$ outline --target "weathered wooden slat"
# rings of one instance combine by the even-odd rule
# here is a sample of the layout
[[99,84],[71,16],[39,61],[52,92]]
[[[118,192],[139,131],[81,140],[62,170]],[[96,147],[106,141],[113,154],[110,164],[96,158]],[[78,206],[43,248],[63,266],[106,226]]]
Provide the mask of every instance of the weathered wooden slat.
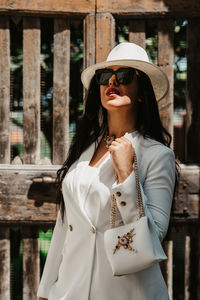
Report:
[[187,134],[186,138],[187,140],[187,144],[186,161],[196,163],[200,163],[200,117],[199,119],[200,113],[200,104],[199,99],[200,89],[199,78],[200,58],[198,54],[200,47],[200,39],[198,38],[200,29],[200,18],[196,19],[189,19],[187,29],[187,88],[186,107],[187,111],[186,128]]
[[[198,270],[200,270],[200,255],[199,257],[200,249],[200,227],[198,227],[197,234],[198,234],[198,238],[197,251],[197,270]],[[200,300],[200,272],[198,271],[197,276],[197,300]]]
[[56,0],[58,1],[50,0],[46,1],[40,0],[31,1],[21,0],[14,0],[11,2],[6,1],[8,0],[1,0],[0,5],[0,12],[7,13],[5,12],[14,13],[21,12],[19,13],[37,14],[39,13],[42,14],[85,14],[91,12],[95,10],[95,1],[93,0],[67,0],[69,1],[63,0]]
[[145,48],[145,40],[146,36],[145,29],[145,21],[143,20],[132,20],[130,21],[129,22],[129,42],[131,42],[135,43],[140,46],[144,48]]
[[24,148],[23,159],[24,163],[33,164],[39,162],[40,156],[40,19],[32,17],[24,17],[23,22],[23,129],[24,139],[23,144]]
[[[95,13],[90,13],[84,18],[83,25],[83,31],[84,51],[84,59],[83,61],[84,69],[89,66],[95,63],[95,49],[96,43],[95,45],[96,35],[96,22]],[[85,99],[86,91],[87,90],[83,89],[83,99]]]
[[[0,164],[8,164],[10,161],[10,134],[9,130],[10,104],[10,39],[9,22],[9,18],[7,17],[0,16]],[[10,299],[10,231],[9,227],[5,227],[0,226],[0,290],[0,299]],[[0,196],[2,192],[0,189]]]
[[0,299],[10,299],[10,231],[8,227],[4,227],[0,226],[0,266],[1,264],[0,271]]
[[175,203],[173,211],[173,215],[177,217],[182,215],[182,217],[186,217],[190,219],[199,217],[200,205],[199,188],[200,176],[200,172],[199,167],[190,165],[188,166],[184,165],[180,165],[181,169],[181,174],[178,187],[178,193],[175,198]]
[[168,291],[170,299],[171,300],[173,299],[173,241],[171,240],[169,240],[164,242],[164,249],[166,254],[168,258],[169,259],[165,262],[164,263],[164,268],[165,278],[168,289]]
[[53,164],[62,164],[66,159],[69,143],[69,88],[70,66],[70,34],[69,19],[63,18],[55,18],[54,23],[54,64],[53,87]]
[[56,220],[56,207],[55,203],[56,195],[56,189],[55,182],[56,172],[60,166],[48,166],[26,165],[2,165],[0,172],[0,223],[17,223],[42,224],[40,223],[51,224]]
[[9,17],[0,16],[0,163],[10,163],[10,134],[9,129],[10,95],[10,40],[9,21]]
[[190,238],[190,269],[189,278],[190,286],[189,284],[190,299],[195,299],[199,300],[200,298],[199,289],[200,291],[199,285],[200,281],[199,280],[199,276],[200,256],[199,257],[200,250],[200,226],[190,226],[189,234]]
[[96,62],[100,62],[106,60],[107,56],[112,48],[115,46],[115,20],[111,14],[109,13],[97,13],[96,16]]
[[184,276],[184,300],[189,300],[190,298],[189,284],[190,274],[190,236],[186,235],[185,240],[185,252],[184,263],[185,267]]
[[173,21],[171,20],[162,20],[158,22],[158,64],[166,74],[169,80],[169,91],[166,97],[163,99],[158,103],[161,119],[164,126],[170,133],[173,138],[173,102],[174,104],[173,97],[174,74],[173,67],[174,54],[173,37]]
[[184,193],[187,186],[188,190],[189,188],[189,193],[194,194],[198,194],[199,192],[200,174],[200,170],[199,166],[195,165],[188,165],[180,164],[181,172],[181,174],[180,179],[182,184],[179,185],[180,190],[179,191],[180,193]]
[[40,275],[40,265],[39,254],[40,256],[39,240],[38,236],[39,236],[37,228],[24,227],[22,231],[23,243],[23,300],[33,300],[37,299],[37,291],[39,283]]
[[200,14],[200,2],[197,0],[193,0],[189,1],[185,0],[166,1],[160,0],[152,0],[148,1],[144,0],[129,0],[113,1],[97,0],[97,12],[103,12],[110,11],[114,14],[133,15],[146,15],[144,16],[150,15],[159,16],[174,15],[174,14],[182,16],[195,16]]
[[175,201],[175,206],[173,210],[173,217],[184,217],[188,219],[197,219],[199,216],[199,206],[200,208],[199,201],[199,195],[197,194],[189,194],[188,192],[188,188],[187,190],[186,188],[185,193],[180,193],[176,196]]
[[95,11],[95,3],[97,12],[105,12],[112,11],[113,14],[134,15],[138,15],[163,16],[173,16],[175,15],[183,17],[188,16],[200,16],[200,4],[198,0],[190,0],[192,1],[182,0],[171,1],[153,0],[150,1],[142,0],[139,2],[136,0],[110,1],[98,0],[97,3],[93,0],[80,0],[76,1],[70,0],[69,1],[61,0],[56,1],[52,0],[47,1],[39,0],[34,1],[16,0],[9,2],[5,0],[1,0],[0,7],[0,13],[8,13],[47,14],[73,14],[77,15],[84,14]]
[[83,30],[84,48],[84,68],[85,68],[95,63],[95,31],[96,27],[95,20],[95,15],[94,13],[90,13],[92,14],[88,14],[84,19],[83,26]]
[[[31,223],[35,222],[39,223],[43,222],[47,223],[55,219],[56,214],[55,205],[56,189],[55,184],[56,172],[62,165],[6,165],[0,165],[0,223],[7,222],[12,222]],[[177,218],[188,221],[191,220],[198,220],[199,216],[199,205],[200,199],[198,187],[194,184],[190,184],[190,181],[195,181],[191,178],[199,179],[199,167],[181,165],[182,173],[185,174],[188,185],[184,188],[185,182],[181,178],[180,186],[173,212],[173,218]]]

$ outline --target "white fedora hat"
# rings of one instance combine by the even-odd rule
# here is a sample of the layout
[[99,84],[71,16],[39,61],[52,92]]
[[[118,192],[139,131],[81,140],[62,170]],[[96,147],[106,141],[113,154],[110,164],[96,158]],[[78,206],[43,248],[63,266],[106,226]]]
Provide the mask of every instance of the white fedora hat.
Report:
[[151,81],[152,85],[157,101],[161,100],[167,93],[169,88],[169,82],[167,77],[165,73],[157,66],[149,62],[148,56],[145,50],[141,47],[133,43],[123,42],[114,47],[109,54],[106,61],[98,63],[88,67],[82,72],[81,76],[81,80],[85,88],[88,90],[90,85],[91,80],[95,73],[97,69],[105,68],[109,66],[117,65],[121,65],[131,67],[141,71],[148,75]]

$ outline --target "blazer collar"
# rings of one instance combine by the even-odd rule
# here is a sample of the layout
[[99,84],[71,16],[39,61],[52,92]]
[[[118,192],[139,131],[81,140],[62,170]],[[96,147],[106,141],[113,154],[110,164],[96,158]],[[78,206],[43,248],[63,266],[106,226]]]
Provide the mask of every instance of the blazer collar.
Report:
[[[95,151],[95,142],[93,142],[81,155],[78,160],[78,165],[80,166],[84,164],[89,164],[90,160],[91,160],[93,155]],[[127,131],[124,135],[124,137],[125,137],[131,141],[134,146],[134,141],[138,134],[138,132],[137,130],[129,133]],[[102,137],[102,134],[99,138],[98,136],[97,143],[98,143]],[[108,160],[108,156],[105,160],[106,161]],[[101,163],[104,164],[104,163],[105,162]]]
[[[81,155],[76,166],[76,168],[80,168],[85,166],[88,165],[95,151],[95,142],[93,142]],[[134,147],[135,147],[136,142],[135,141],[136,138],[138,133],[139,132],[135,131],[130,133],[125,133],[124,136],[125,137],[131,141]],[[92,222],[86,212],[85,207],[85,199],[81,199],[79,206],[82,212],[91,225],[94,226],[92,223]],[[110,159],[111,157],[110,153],[103,162],[101,166],[98,168],[101,168],[101,171],[103,171],[105,166],[107,166],[108,162],[110,165],[111,161]],[[94,173],[95,176],[93,176],[92,176],[88,183],[88,188],[91,188],[89,187],[93,180],[95,180],[95,177],[98,176],[98,172],[96,172]],[[97,141],[97,142],[100,141],[101,137],[99,137]],[[77,194],[77,199],[79,199],[80,200],[78,195]],[[76,187],[76,183],[74,183],[75,185]]]

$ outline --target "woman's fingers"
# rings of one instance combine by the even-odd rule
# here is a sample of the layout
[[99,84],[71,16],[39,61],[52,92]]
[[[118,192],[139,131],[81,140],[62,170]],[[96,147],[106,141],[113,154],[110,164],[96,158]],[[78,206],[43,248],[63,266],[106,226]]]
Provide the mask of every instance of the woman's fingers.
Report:
[[131,145],[131,142],[127,139],[124,137],[119,137],[121,138],[116,138],[112,143],[116,142],[117,143],[123,144],[127,144]]
[[119,143],[124,143],[125,141],[121,138],[116,138],[115,141]]
[[109,147],[110,151],[111,150],[117,149],[119,146],[125,146],[125,147],[129,146],[129,147],[131,146],[132,148],[132,143],[127,139],[123,137],[119,138],[117,138],[113,141]]
[[133,167],[134,155],[135,152],[134,148],[129,140],[124,137],[120,137],[122,138],[117,138],[113,141],[109,147],[109,152],[111,153],[112,157],[113,165],[115,169],[118,179],[119,182],[123,182],[132,171]]

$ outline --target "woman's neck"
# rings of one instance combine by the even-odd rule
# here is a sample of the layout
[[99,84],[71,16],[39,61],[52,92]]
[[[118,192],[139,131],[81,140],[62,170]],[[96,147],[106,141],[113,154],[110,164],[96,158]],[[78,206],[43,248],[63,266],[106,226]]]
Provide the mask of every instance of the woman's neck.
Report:
[[118,137],[124,136],[123,135],[127,132],[132,132],[136,130],[136,121],[134,117],[133,113],[127,112],[120,111],[116,112],[108,112],[108,132],[109,136],[115,135],[113,136]]

